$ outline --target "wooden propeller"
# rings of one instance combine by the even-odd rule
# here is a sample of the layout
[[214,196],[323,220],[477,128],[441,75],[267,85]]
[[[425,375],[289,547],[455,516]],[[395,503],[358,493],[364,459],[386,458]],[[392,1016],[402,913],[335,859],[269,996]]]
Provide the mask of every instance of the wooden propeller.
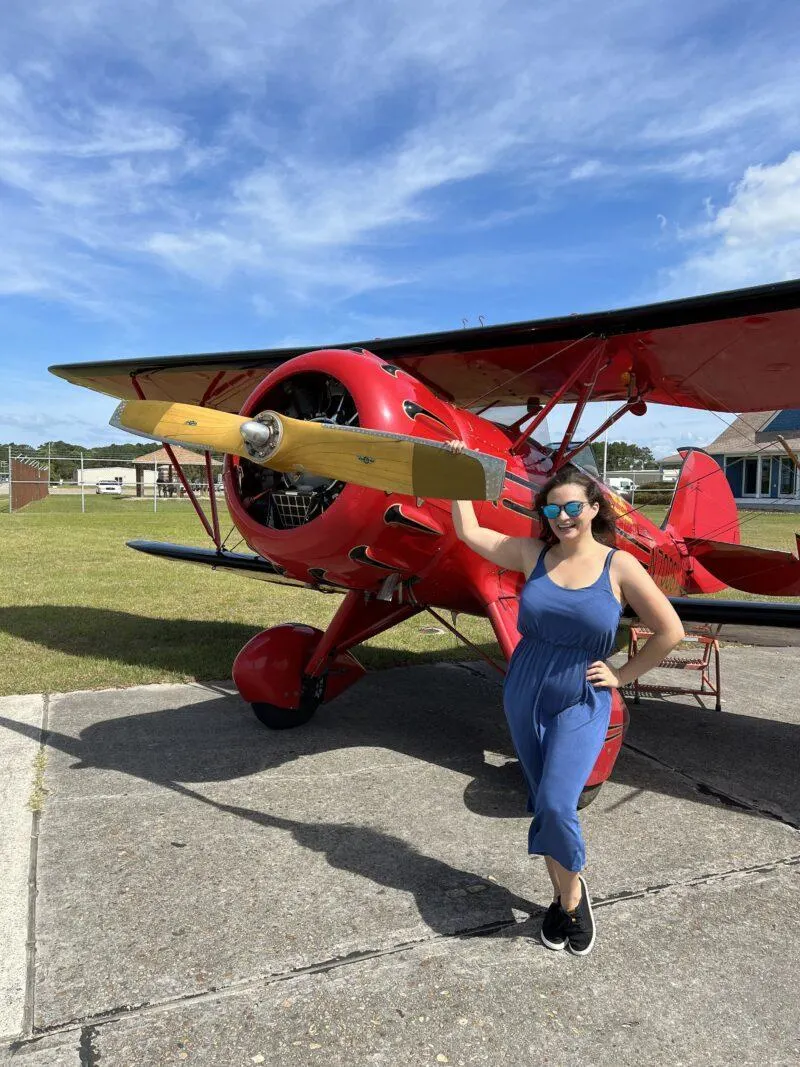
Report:
[[291,418],[269,410],[252,419],[206,407],[161,401],[139,400],[120,403],[110,422],[114,426],[154,440],[234,454],[277,471],[321,476],[365,486],[424,498],[496,500],[501,493],[506,466],[504,461],[475,451],[452,452],[443,444],[394,433]]

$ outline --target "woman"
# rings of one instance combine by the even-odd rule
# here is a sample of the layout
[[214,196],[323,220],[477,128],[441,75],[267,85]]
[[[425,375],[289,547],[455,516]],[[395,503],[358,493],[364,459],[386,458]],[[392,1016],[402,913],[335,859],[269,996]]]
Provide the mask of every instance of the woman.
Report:
[[[459,539],[500,568],[521,571],[527,579],[520,596],[518,623],[521,638],[510,660],[504,686],[504,708],[529,791],[529,809],[533,814],[529,835],[528,853],[544,856],[555,896],[543,920],[541,938],[546,947],[586,956],[596,940],[594,920],[584,877],[585,849],[577,812],[578,798],[604,743],[611,711],[611,689],[626,685],[657,665],[684,636],[683,626],[670,603],[635,557],[614,548],[615,525],[611,509],[597,482],[569,465],[549,480],[536,498],[542,526],[542,539],[511,537],[479,526],[471,502],[453,501],[453,522]],[[641,651],[618,670],[605,661],[614,649],[622,604],[627,602],[653,634]],[[462,442],[450,442],[452,451],[462,451]]]

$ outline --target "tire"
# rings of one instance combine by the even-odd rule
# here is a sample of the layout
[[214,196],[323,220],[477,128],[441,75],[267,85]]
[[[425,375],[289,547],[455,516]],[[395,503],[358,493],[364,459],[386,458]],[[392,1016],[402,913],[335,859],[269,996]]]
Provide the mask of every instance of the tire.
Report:
[[251,703],[254,713],[261,723],[272,729],[290,729],[308,723],[324,699],[327,675],[316,678],[304,678],[301,688],[300,706],[296,709],[279,707],[265,702]]
[[299,709],[289,709],[280,707],[267,703],[251,703],[254,714],[262,724],[274,730],[289,729],[303,725],[310,721],[318,707],[318,703],[310,703],[302,705]]
[[582,810],[592,803],[600,791],[603,783],[601,783],[596,785],[585,787],[582,791],[578,801],[577,808],[578,810]]

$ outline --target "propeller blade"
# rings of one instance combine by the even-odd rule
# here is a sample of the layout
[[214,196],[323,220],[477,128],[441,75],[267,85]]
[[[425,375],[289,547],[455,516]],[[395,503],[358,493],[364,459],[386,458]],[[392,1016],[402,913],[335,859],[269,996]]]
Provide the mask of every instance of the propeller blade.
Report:
[[241,433],[241,426],[248,420],[238,415],[210,408],[179,403],[145,400],[137,400],[120,403],[110,421],[110,425],[152,440],[166,443],[234,454],[249,458],[249,454]]
[[389,432],[299,420],[265,410],[255,420],[205,407],[168,402],[140,400],[121,403],[111,420],[113,426],[159,441],[236,454],[277,471],[315,475],[422,498],[496,500],[501,494],[506,465],[503,460],[468,450],[454,455],[444,444]]

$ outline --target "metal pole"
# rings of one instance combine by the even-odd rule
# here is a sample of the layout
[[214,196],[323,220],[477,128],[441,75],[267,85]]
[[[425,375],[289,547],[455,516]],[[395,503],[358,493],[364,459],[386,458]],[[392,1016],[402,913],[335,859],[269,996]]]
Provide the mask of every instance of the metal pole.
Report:
[[[603,482],[606,482],[607,472],[608,438],[608,430],[607,428],[604,437],[603,464],[603,469],[602,478]],[[608,409],[609,405],[607,400],[605,407],[606,422],[608,419]]]
[[51,444],[52,443],[48,442],[48,463],[47,467],[48,475],[48,493],[49,489],[51,480]]
[[154,461],[154,484],[153,493],[154,513],[157,512],[157,480],[158,472],[157,463],[158,462]]
[[85,513],[85,488],[84,465],[84,453],[81,451],[80,458],[80,470],[81,492],[81,509],[82,513]]
[[11,466],[12,462],[11,445],[8,448],[8,486],[9,502],[8,509],[10,514],[13,513],[12,494],[12,470]]

